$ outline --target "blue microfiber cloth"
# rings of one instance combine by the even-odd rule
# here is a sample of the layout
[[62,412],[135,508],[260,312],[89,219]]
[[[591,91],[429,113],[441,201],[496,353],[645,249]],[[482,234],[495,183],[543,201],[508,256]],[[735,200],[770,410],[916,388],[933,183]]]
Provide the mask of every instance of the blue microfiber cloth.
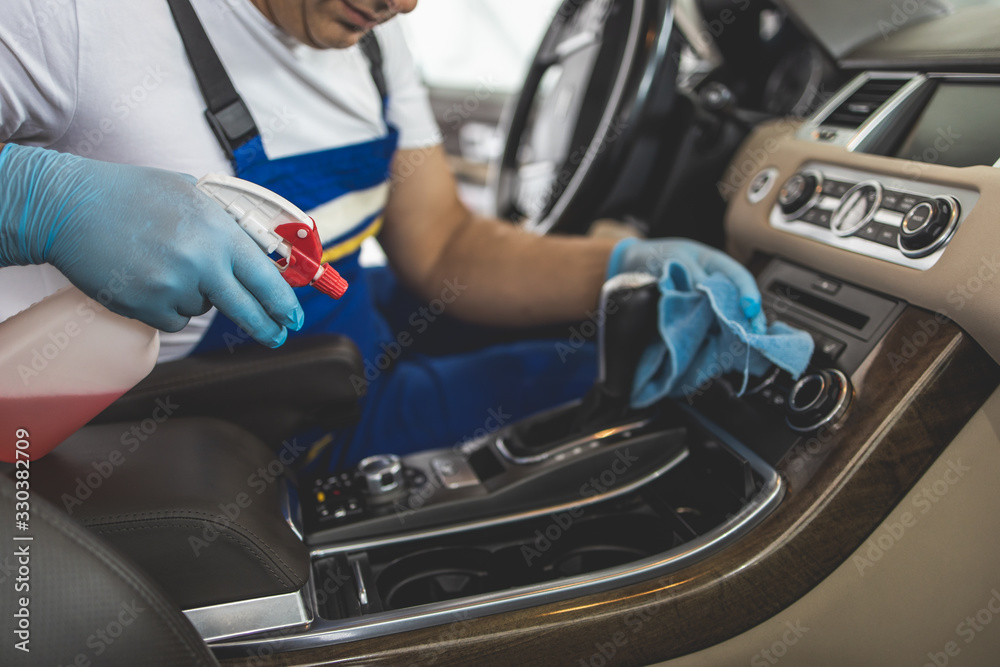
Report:
[[683,263],[672,261],[665,266],[660,279],[659,325],[660,339],[646,349],[640,360],[630,403],[635,408],[647,407],[664,398],[689,396],[708,383],[732,371],[743,372],[741,394],[745,391],[749,375],[762,376],[774,363],[797,379],[807,367],[815,347],[811,335],[778,321],[766,327],[759,323],[755,326],[744,314],[740,304],[740,294],[730,279],[716,271],[696,283]]

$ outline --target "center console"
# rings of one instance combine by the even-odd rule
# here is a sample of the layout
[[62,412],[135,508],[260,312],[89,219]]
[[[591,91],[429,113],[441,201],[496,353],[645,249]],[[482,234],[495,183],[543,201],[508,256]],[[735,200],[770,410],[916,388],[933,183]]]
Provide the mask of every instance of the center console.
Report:
[[630,386],[638,356],[615,331],[650,332],[657,300],[643,298],[656,283],[634,277],[604,289],[604,312],[614,313],[601,326],[601,375],[586,398],[535,416],[458,447],[400,457],[379,456],[362,461],[356,468],[301,481],[286,514],[311,549],[312,573],[307,595],[315,617],[310,624],[276,638],[219,637],[215,646],[220,655],[239,654],[263,642],[278,643],[283,651],[315,647],[344,638],[372,637],[436,624],[441,616],[471,618],[605,591],[679,570],[735,544],[780,505],[787,486],[775,469],[803,439],[839,430],[850,420],[857,396],[850,378],[904,311],[904,303],[776,258],[760,267],[759,280],[768,316],[810,331],[817,345],[810,371],[797,380],[776,369],[752,381],[745,395],[738,395],[739,377],[713,376],[686,397],[642,410],[630,410],[619,386]]

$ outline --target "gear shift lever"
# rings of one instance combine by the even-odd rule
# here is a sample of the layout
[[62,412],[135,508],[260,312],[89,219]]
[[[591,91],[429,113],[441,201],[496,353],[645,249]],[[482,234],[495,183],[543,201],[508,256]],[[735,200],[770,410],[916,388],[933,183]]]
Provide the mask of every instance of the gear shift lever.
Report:
[[656,279],[651,275],[639,273],[631,273],[618,275],[606,282],[601,295],[601,308],[605,316],[599,330],[599,371],[598,384],[609,398],[627,401],[631,394],[633,382],[639,360],[651,336],[656,331],[657,306],[660,295]]
[[640,272],[618,275],[606,282],[601,295],[600,312],[605,315],[599,323],[599,370],[597,380],[582,402],[570,408],[543,414],[514,426],[507,445],[520,456],[534,456],[569,439],[608,427],[628,412],[634,378],[641,355],[658,331],[657,324],[659,289],[655,277]]
[[575,426],[579,429],[615,418],[627,411],[637,368],[642,354],[657,331],[658,302],[660,294],[656,278],[644,273],[629,273],[616,276],[605,283],[601,295],[601,311],[605,315],[599,329],[599,373],[597,381],[585,398],[577,418]]

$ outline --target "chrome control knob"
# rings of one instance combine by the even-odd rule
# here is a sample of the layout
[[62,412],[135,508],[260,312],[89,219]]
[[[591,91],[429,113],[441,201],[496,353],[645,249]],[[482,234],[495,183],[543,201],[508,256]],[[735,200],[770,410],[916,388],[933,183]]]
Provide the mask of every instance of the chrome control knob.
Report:
[[879,210],[883,199],[883,189],[880,183],[876,181],[865,181],[850,188],[844,195],[832,215],[831,222],[831,229],[837,236],[848,237],[862,230],[868,223],[872,221]]
[[956,198],[944,196],[918,203],[906,213],[902,221],[899,239],[899,248],[908,258],[919,258],[932,253],[946,243],[954,232],[960,215],[960,206]]
[[358,472],[365,478],[366,486],[369,496],[373,498],[393,493],[403,487],[405,483],[402,464],[400,458],[395,455],[377,455],[362,460],[358,466]]
[[837,421],[847,412],[853,393],[849,379],[839,370],[831,369],[819,371],[803,377],[795,384],[789,393],[787,423],[793,430],[801,432],[810,432]]
[[812,170],[794,174],[784,183],[779,192],[778,199],[778,204],[784,216],[789,219],[795,218],[813,205],[821,194],[823,182],[822,175]]

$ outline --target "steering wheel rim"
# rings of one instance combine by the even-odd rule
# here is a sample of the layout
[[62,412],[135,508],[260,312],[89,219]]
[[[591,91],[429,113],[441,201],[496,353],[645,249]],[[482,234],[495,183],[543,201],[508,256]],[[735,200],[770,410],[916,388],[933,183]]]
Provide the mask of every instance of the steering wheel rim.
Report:
[[[503,155],[490,166],[490,181],[497,217],[524,224],[525,228],[537,233],[582,232],[581,220],[596,211],[595,186],[603,177],[620,171],[638,137],[649,130],[644,121],[654,107],[657,116],[669,113],[676,90],[674,85],[679,61],[675,52],[673,0],[564,0],[544,37],[530,67],[520,94],[507,106],[500,126],[506,137]],[[545,189],[532,193],[524,182],[538,162],[524,162],[526,136],[537,140],[539,118],[554,123],[542,115],[546,111],[566,111],[567,103],[549,103],[554,94],[542,97],[540,109],[535,109],[546,74],[569,59],[585,57],[587,48],[594,50],[591,75],[582,94],[568,104],[579,108],[571,128],[564,128],[561,139],[572,138],[546,167],[552,169]],[[581,139],[580,119],[595,87],[597,69],[614,74],[599,114],[590,113],[594,128]],[[621,26],[614,25],[615,12],[627,12],[627,33],[623,42],[607,42]],[[594,21],[574,21],[583,11],[601,17],[600,34],[586,34]],[[608,64],[609,50],[620,46],[620,57]],[[536,205],[534,211],[525,211],[524,199]],[[668,95],[656,90],[667,79]],[[559,82],[552,89],[559,94]]]

